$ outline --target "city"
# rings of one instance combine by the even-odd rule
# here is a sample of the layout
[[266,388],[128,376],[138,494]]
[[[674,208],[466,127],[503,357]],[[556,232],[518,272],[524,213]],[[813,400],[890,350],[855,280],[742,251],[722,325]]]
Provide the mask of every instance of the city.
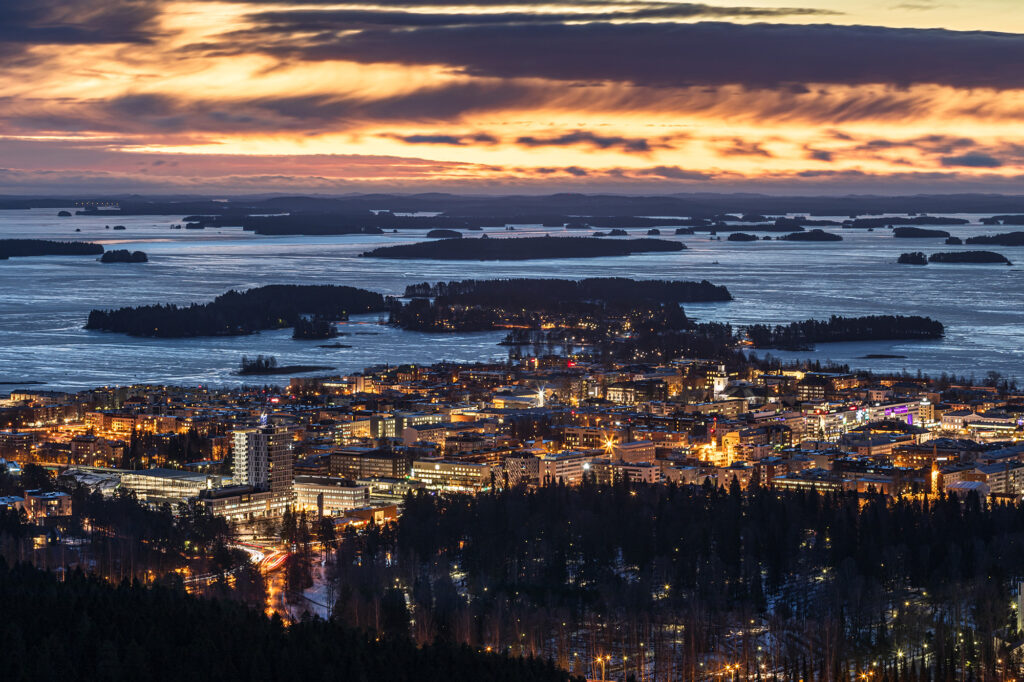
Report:
[[1024,0],[0,0],[0,682],[1024,682]]
[[[1024,494],[1024,389],[995,375],[971,384],[962,379],[874,375],[823,368],[761,368],[682,358],[654,365],[591,362],[580,356],[536,355],[500,363],[378,366],[351,375],[291,379],[288,385],[224,390],[140,385],[70,393],[25,389],[12,392],[1,411],[0,450],[7,468],[0,502],[8,511],[3,556],[59,572],[86,569],[112,581],[137,580],[257,605],[291,623],[317,615],[427,643],[441,637],[475,647],[554,660],[560,668],[588,678],[713,679],[725,669],[740,679],[771,675],[788,680],[805,668],[899,677],[926,668],[961,664],[1015,676],[1024,650],[1011,576],[988,588],[1003,597],[980,613],[950,622],[951,609],[978,609],[967,593],[963,604],[928,595],[935,561],[890,538],[857,538],[856,533],[886,533],[866,525],[868,514],[895,515],[883,524],[927,526],[950,514],[987,525],[1005,543],[1022,530],[1018,505]],[[908,571],[861,576],[835,535],[856,528],[851,547],[870,540],[876,554]],[[842,634],[813,627],[815,613],[851,575],[863,586],[843,594]],[[657,517],[636,517],[652,505],[664,515],[679,506],[674,553],[696,553],[683,561],[664,554],[669,531]],[[948,553],[1007,551],[959,545],[980,538],[950,536],[931,551]],[[750,523],[778,522],[782,513],[797,527],[753,528]],[[809,504],[823,507],[822,518],[799,521]],[[970,566],[954,580],[968,590]],[[741,516],[726,524],[733,505],[743,505]],[[781,533],[774,548],[761,533]],[[735,533],[735,546],[712,534]],[[606,525],[629,522],[624,535]],[[839,516],[823,528],[826,509]],[[719,567],[701,577],[705,560]],[[521,558],[527,565],[489,564]]]

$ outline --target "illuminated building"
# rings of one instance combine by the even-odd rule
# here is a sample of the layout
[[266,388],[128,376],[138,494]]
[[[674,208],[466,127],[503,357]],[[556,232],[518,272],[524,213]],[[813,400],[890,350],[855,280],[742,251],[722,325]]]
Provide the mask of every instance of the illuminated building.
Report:
[[347,510],[362,507],[369,503],[371,489],[365,485],[355,485],[344,479],[322,476],[296,476],[294,482],[295,502],[298,510],[314,511],[321,515],[332,516]]
[[256,490],[269,490],[275,493],[290,494],[292,489],[293,462],[292,455],[292,436],[284,427],[261,426],[254,428],[233,431],[233,465],[234,483],[251,486]]
[[352,479],[371,477],[402,478],[408,474],[408,460],[404,454],[367,448],[352,447],[329,453],[329,475]]
[[126,471],[121,474],[120,487],[135,493],[140,500],[151,502],[183,502],[189,498],[196,497],[205,490],[209,490],[220,487],[223,480],[221,476],[197,473],[165,468],[154,468],[140,471]]
[[24,494],[24,509],[30,521],[38,521],[42,519],[72,516],[72,501],[69,494],[61,492],[45,492],[38,490],[26,490]]
[[427,489],[455,492],[470,492],[474,493],[489,489],[493,480],[498,473],[493,465],[437,459],[431,458],[413,461],[411,477],[424,483]]

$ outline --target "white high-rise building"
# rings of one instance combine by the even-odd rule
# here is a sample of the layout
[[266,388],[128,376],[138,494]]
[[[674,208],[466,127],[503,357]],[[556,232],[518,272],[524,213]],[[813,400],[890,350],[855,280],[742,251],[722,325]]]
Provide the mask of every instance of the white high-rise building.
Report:
[[269,490],[276,493],[292,493],[293,485],[292,439],[287,429],[270,426],[262,426],[254,428],[233,431],[233,476],[235,484],[251,486],[257,490]]

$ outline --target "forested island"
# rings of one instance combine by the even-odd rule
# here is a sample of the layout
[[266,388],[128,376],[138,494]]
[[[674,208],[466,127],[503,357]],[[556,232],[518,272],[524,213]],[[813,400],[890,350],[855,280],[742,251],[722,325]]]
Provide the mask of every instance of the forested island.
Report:
[[742,232],[733,232],[727,237],[727,241],[740,242],[752,242],[760,240],[756,235]]
[[969,219],[935,216],[911,216],[909,217],[888,217],[856,218],[844,224],[845,227],[860,229],[874,228],[890,226],[939,225],[962,225],[969,224]]
[[7,259],[13,257],[21,257],[63,255],[99,255],[104,253],[103,245],[89,242],[63,241],[36,239],[0,239],[0,259]]
[[344,320],[350,314],[387,311],[387,303],[381,294],[353,287],[328,285],[271,285],[239,292],[232,290],[207,303],[181,306],[171,304],[121,308],[116,310],[92,310],[84,328],[124,333],[134,336],[166,338],[245,335],[264,329],[274,329],[295,326],[305,314],[319,315],[332,320]]
[[99,261],[103,263],[143,263],[148,262],[148,257],[146,253],[141,251],[131,251],[124,249],[105,251]]
[[998,253],[989,251],[961,251],[959,252],[947,252],[933,253],[929,258],[929,262],[938,263],[966,263],[989,264],[996,263],[1001,264],[1012,265],[1011,261],[1004,256]]
[[927,265],[928,259],[926,255],[922,252],[912,252],[908,253],[904,253],[899,256],[897,263],[899,264],[922,265]]
[[309,318],[302,316],[295,322],[292,339],[307,340],[321,340],[333,338],[338,336],[338,332],[336,327],[330,319],[319,315],[315,315]]
[[966,244],[977,244],[1007,246],[1024,246],[1024,231],[1017,231],[1013,232],[991,235],[986,235],[971,237],[966,239]]
[[949,232],[942,230],[935,230],[913,227],[896,227],[893,231],[893,238],[911,238],[915,239],[922,238],[948,238],[951,236]]
[[985,224],[994,225],[1024,225],[1024,215],[1018,214],[1004,215],[997,215],[981,221]]
[[747,336],[755,347],[789,350],[806,350],[812,348],[815,343],[886,340],[925,340],[941,338],[944,334],[943,324],[928,317],[887,315],[850,318],[833,315],[829,320],[808,320],[775,326],[759,324],[746,327]]
[[456,230],[446,229],[435,229],[428,232],[427,231],[426,238],[443,239],[458,239],[462,237],[462,233]]
[[428,282],[407,286],[403,295],[407,298],[434,298],[440,303],[470,305],[498,305],[506,307],[543,308],[547,306],[556,306],[566,302],[576,303],[590,301],[619,302],[626,303],[639,301],[684,303],[691,302],[728,301],[733,299],[726,287],[712,284],[706,280],[700,281],[635,280],[624,278],[590,278],[578,280],[543,278],[516,278],[512,279],[443,281],[432,285]]
[[594,278],[580,281],[553,279],[470,280],[409,285],[405,291],[410,303],[392,308],[390,323],[403,329],[427,332],[457,332],[511,329],[502,345],[517,346],[536,344],[563,346],[605,346],[609,353],[613,340],[633,340],[695,328],[679,305],[683,302],[732,300],[727,289],[707,282],[657,281],[637,281],[621,278]]
[[401,245],[380,247],[364,253],[363,257],[399,259],[464,260],[519,260],[624,256],[636,253],[655,252],[676,252],[686,248],[681,242],[646,238],[610,241],[592,237],[524,237],[493,239],[488,238],[470,239],[452,239]]
[[4,654],[0,658],[0,678],[13,682],[24,680],[75,682],[118,681],[178,682],[182,680],[277,680],[286,681],[334,679],[342,670],[353,680],[397,682],[452,680],[491,680],[497,682],[573,682],[571,675],[540,659],[489,653],[448,639],[417,647],[401,622],[393,591],[385,601],[381,632],[352,629],[339,620],[308,620],[285,627],[279,616],[271,618],[238,602],[192,597],[179,587],[145,586],[127,580],[119,585],[76,571],[60,577],[25,564],[10,566],[0,558],[0,601],[4,606]]
[[334,369],[334,367],[318,365],[278,365],[276,357],[259,355],[253,358],[243,355],[241,359],[237,374],[241,376],[258,375],[278,375],[302,373]]
[[812,230],[801,232],[795,232],[780,236],[778,239],[790,241],[813,242],[832,242],[843,241],[843,237],[837,234],[824,231],[820,229],[812,229]]

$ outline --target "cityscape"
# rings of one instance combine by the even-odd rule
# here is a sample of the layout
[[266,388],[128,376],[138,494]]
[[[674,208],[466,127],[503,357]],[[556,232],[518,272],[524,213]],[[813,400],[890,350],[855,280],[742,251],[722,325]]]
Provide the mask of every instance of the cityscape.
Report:
[[1015,682],[1024,676],[1024,139],[1024,13],[1017,0],[946,2],[667,0],[404,0],[400,3],[285,0],[44,0],[0,4],[0,681],[705,682]]

